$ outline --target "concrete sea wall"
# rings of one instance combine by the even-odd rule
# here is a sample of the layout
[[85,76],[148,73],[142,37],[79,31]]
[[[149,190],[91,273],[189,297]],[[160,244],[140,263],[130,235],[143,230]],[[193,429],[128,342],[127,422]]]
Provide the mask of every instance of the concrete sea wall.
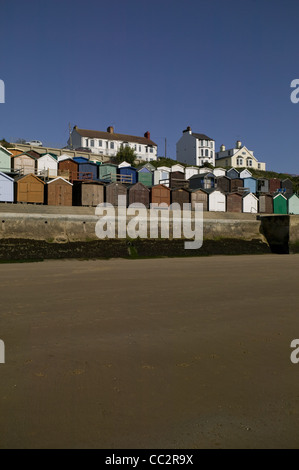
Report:
[[282,252],[299,252],[299,216],[258,216],[251,214],[205,212],[203,227],[203,244],[201,248],[196,250],[185,250],[183,239],[171,239],[172,229],[172,223],[170,223],[170,239],[143,239],[117,238],[117,220],[116,224],[116,239],[101,240],[96,236],[95,227],[99,219],[95,214],[95,208],[71,207],[60,207],[1,204],[0,209],[0,260],[17,260],[63,258],[151,257],[156,256],[199,256],[215,254],[237,254]]

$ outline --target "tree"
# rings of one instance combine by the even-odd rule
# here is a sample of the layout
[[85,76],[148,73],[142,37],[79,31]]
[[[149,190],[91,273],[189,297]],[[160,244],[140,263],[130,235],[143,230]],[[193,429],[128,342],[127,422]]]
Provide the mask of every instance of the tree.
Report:
[[125,161],[133,165],[137,156],[135,152],[131,147],[127,146],[125,146],[122,144],[116,155],[116,161],[118,164],[124,161]]
[[26,140],[22,138],[18,138],[16,141],[17,144],[26,144],[27,141]]
[[13,146],[8,142],[7,142],[5,138],[4,137],[1,141],[0,139],[0,145],[6,148],[9,148]]

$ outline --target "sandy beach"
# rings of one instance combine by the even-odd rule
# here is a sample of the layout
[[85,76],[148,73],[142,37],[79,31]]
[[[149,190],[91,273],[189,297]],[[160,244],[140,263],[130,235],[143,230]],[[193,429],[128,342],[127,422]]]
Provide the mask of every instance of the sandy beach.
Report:
[[298,277],[299,255],[252,255],[248,256],[216,256],[203,258],[93,261],[65,260],[36,263],[0,265],[1,293],[0,337],[5,343],[6,363],[0,365],[0,448],[188,449],[211,448],[299,448],[299,366],[290,361],[290,342],[299,336],[299,300]]

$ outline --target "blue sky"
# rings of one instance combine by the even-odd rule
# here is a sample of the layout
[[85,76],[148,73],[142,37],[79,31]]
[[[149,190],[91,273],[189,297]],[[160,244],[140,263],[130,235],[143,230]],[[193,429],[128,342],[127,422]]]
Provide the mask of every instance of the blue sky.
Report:
[[158,155],[164,155],[165,137],[167,141],[167,157],[176,158],[176,143],[188,125],[196,132],[204,133],[215,139],[217,151],[222,143],[231,148],[239,138],[255,155],[258,159],[267,163],[267,169],[299,174],[299,104],[293,104],[290,99],[292,79],[299,78],[298,46],[299,40],[299,2],[295,0],[118,0],[111,1],[91,0],[80,1],[73,0],[0,0],[1,10],[0,49],[1,64],[0,79],[4,80],[6,88],[5,103],[0,105],[0,136],[12,141],[18,138],[42,140],[46,145],[63,146],[67,143],[69,125],[104,131],[111,124],[118,133],[141,135],[149,129],[152,138],[158,145]]

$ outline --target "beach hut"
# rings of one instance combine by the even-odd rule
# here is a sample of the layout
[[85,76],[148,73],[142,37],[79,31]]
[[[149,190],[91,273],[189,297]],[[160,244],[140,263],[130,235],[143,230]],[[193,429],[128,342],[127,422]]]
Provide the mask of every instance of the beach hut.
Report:
[[158,167],[157,170],[154,171],[154,185],[161,184],[165,184],[163,185],[169,186],[169,182],[170,168],[165,166],[160,166],[162,167]]
[[2,172],[0,172],[0,202],[14,202],[14,180],[6,174]]
[[150,191],[149,187],[140,182],[138,182],[133,185],[129,186],[127,191],[128,197],[128,204],[141,203],[146,207],[148,208],[150,204]]
[[258,213],[258,199],[255,194],[251,193],[248,193],[243,196],[243,212],[250,213]]
[[212,190],[208,190],[209,195],[208,198],[208,205],[209,211],[222,212],[226,212],[226,197],[225,195],[221,190],[217,189],[210,189]]
[[98,166],[98,177],[100,180],[111,181],[116,181],[117,170],[118,166],[114,164],[110,163],[104,163]]
[[286,195],[288,197],[292,195],[293,193],[293,185],[292,181],[288,178],[281,181],[281,189],[285,196]]
[[73,204],[76,206],[96,206],[104,202],[104,183],[99,181],[89,180],[91,181],[78,181],[74,182],[73,191]]
[[44,182],[39,178],[33,174],[30,174],[20,177],[15,180],[15,198],[14,196],[15,202],[37,203],[42,204],[44,203]]
[[252,177],[252,173],[247,169],[245,169],[240,172],[240,176],[239,177],[243,179],[244,178],[248,178]]
[[288,212],[288,202],[287,198],[283,195],[279,193],[273,197],[273,213],[276,214],[287,214]]
[[153,172],[156,168],[155,166],[148,162],[144,164],[143,167],[148,169],[149,171]]
[[[62,176],[61,171],[64,175],[68,174],[68,179],[72,182],[78,179],[78,163],[71,158],[72,157],[68,157],[58,161],[58,171],[61,176]],[[65,176],[64,177],[66,180]]]
[[292,194],[288,199],[288,213],[290,214],[294,214],[298,215],[299,213],[299,198],[297,194]]
[[185,171],[185,167],[183,165],[179,164],[175,164],[173,165],[172,165],[170,169],[171,173],[176,172],[180,172],[184,173]]
[[257,188],[258,192],[263,193],[268,193],[269,191],[269,180],[265,178],[259,178],[257,181]]
[[46,184],[45,185],[45,201],[47,205],[60,206],[72,206],[72,193],[73,185],[68,181],[61,177],[56,177],[58,178],[53,179]]
[[35,174],[36,168],[36,158],[24,152],[24,153],[15,156],[11,158],[12,164],[12,169],[15,170],[19,170],[22,175],[24,175]]
[[238,192],[243,191],[244,185],[244,179],[239,178],[235,178],[230,180],[230,192]]
[[2,146],[0,146],[0,171],[5,173],[10,172],[11,172],[12,160],[13,155],[9,150]]
[[84,180],[97,180],[98,178],[98,165],[88,160],[88,158],[82,157],[74,157],[73,160],[74,162],[78,163],[78,175],[77,180],[81,181]]
[[208,172],[210,173],[206,173],[195,175],[193,175],[189,180],[189,188],[192,189],[214,189],[215,187],[215,181],[216,179],[212,172]]
[[[36,159],[40,158],[41,156],[42,155],[46,153],[42,152],[42,153],[35,150],[30,149],[32,150],[28,150],[27,149],[26,154],[31,156]],[[57,158],[56,154],[49,153],[51,154],[49,155],[51,155]],[[23,153],[22,151],[21,153]]]
[[14,148],[9,148],[9,151],[11,155],[10,157],[12,157],[23,153],[24,151],[16,147],[12,147]]
[[227,170],[226,175],[227,176],[232,179],[237,179],[237,178],[239,179],[240,178],[239,173],[235,168],[229,168],[231,169]]
[[273,196],[270,194],[261,194],[259,197],[259,213],[264,213],[273,214]]
[[208,211],[208,193],[206,190],[202,189],[195,189],[190,191],[191,201],[191,209],[194,210],[195,210],[195,205],[196,203],[200,203],[203,205],[203,209],[204,211]]
[[144,166],[139,169],[137,174],[138,176],[138,181],[148,187],[152,186],[153,184],[153,172]]
[[152,186],[151,191],[151,203],[153,204],[157,204],[166,203],[169,207],[171,198],[170,193],[170,188],[164,185],[160,184],[158,185]]
[[106,186],[105,197],[105,202],[112,204],[113,206],[117,206],[118,204],[118,197],[121,196],[125,196],[127,199],[127,188],[124,184],[117,182],[112,182]]
[[180,171],[173,171],[169,173],[169,185],[171,189],[177,188],[180,187],[184,187],[188,185],[188,184],[185,179],[185,173]]
[[199,170],[199,174],[212,173],[214,174],[212,169],[208,167],[200,167]]
[[131,164],[125,161],[124,161],[118,165],[118,169],[119,168],[131,167]]
[[216,188],[226,193],[230,192],[230,185],[231,181],[230,178],[229,178],[225,176],[218,176],[220,177],[216,177],[216,181],[215,184]]
[[220,167],[216,167],[215,169],[214,167],[213,174],[217,177],[226,176],[226,170]]
[[256,178],[250,177],[245,177],[244,179],[243,177],[244,186],[244,190],[246,187],[247,192],[255,194],[257,191],[257,182]]
[[121,167],[119,166],[118,170],[119,180],[121,183],[134,184],[137,182],[137,169],[131,166],[125,166]]
[[276,193],[277,191],[281,189],[281,180],[277,178],[272,178],[270,179],[269,180],[269,192],[272,194]]
[[194,175],[198,174],[199,172],[199,171],[198,167],[190,166],[191,167],[186,167],[185,170],[185,179],[187,180]]
[[187,204],[190,203],[190,191],[186,189],[182,188],[176,188],[171,190],[171,203],[178,203],[180,206],[182,210],[183,208],[183,204]]
[[227,198],[226,203],[227,201],[227,212],[234,212],[241,213],[243,209],[243,195],[242,193],[234,192],[236,193],[231,193],[227,194]]
[[37,174],[38,176],[42,176],[50,178],[55,178],[57,177],[58,165],[57,157],[52,154],[46,153],[44,153],[37,158]]

